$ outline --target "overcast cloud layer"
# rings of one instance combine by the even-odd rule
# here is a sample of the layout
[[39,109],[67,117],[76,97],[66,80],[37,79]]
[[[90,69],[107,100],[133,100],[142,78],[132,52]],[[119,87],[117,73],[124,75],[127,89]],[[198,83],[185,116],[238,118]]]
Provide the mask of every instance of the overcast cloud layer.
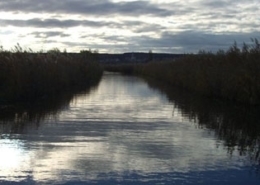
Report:
[[184,53],[196,52],[202,49],[215,51],[218,49],[225,49],[231,45],[235,40],[239,44],[246,42],[250,42],[250,38],[260,38],[260,0],[187,0],[183,1],[171,0],[144,0],[140,1],[126,0],[59,0],[0,0],[0,45],[7,49],[11,48],[17,43],[26,48],[31,48],[34,50],[47,50],[56,47],[73,52],[77,52],[82,49],[97,49],[101,52],[117,53],[122,52],[141,51],[146,52],[151,49],[155,52]]

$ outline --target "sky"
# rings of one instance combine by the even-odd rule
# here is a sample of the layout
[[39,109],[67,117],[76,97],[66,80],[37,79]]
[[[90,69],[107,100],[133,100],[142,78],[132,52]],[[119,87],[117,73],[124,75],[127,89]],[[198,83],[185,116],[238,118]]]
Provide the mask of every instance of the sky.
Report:
[[150,50],[154,52],[173,53],[195,53],[200,50],[213,51],[220,49],[226,49],[236,41],[240,45],[244,42],[251,43],[251,38],[256,38],[260,40],[260,0],[186,0],[184,1],[174,0],[69,0],[0,0],[0,44],[6,49],[13,48],[18,42],[25,50],[30,48],[34,51],[45,50],[56,48],[63,50],[65,49],[69,52],[79,52],[80,50],[91,49],[97,50],[101,53],[146,52]]

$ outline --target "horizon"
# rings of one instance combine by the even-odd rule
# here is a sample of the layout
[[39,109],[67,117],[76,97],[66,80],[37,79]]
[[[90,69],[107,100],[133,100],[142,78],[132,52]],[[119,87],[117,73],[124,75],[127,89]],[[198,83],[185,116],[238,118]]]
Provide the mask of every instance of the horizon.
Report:
[[0,0],[0,14],[2,18],[0,20],[1,29],[0,34],[0,44],[7,50],[14,48],[17,43],[20,43],[21,47],[25,49],[30,48],[34,51],[47,50],[58,48],[62,51],[66,49],[68,53],[72,53],[90,49],[97,50],[101,53],[115,54],[137,52],[147,52],[151,50],[155,53],[184,54],[191,53],[196,53],[201,50],[210,51],[214,52],[221,49],[226,50],[236,42],[240,47],[244,42],[248,44],[251,43],[250,39],[255,38],[260,40],[260,19],[257,19],[260,11],[260,0],[241,0],[237,1],[227,0],[215,1],[217,0],[189,0],[182,2],[175,0],[102,0],[97,1],[83,0],[74,1],[70,0],[57,1],[51,0],[42,1],[38,0],[8,1]]

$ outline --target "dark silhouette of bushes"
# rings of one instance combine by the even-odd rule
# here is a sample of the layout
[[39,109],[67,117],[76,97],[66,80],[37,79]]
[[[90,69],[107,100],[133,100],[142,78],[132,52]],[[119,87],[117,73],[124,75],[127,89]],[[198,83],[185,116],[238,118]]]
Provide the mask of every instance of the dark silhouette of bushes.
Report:
[[5,103],[21,101],[33,101],[39,98],[43,98],[47,96],[52,96],[66,90],[74,88],[82,88],[87,87],[99,80],[102,74],[102,69],[96,61],[91,60],[87,60],[84,54],[77,55],[77,56],[66,53],[62,53],[57,49],[44,53],[34,53],[30,51],[23,50],[18,44],[13,51],[4,51],[3,48],[0,52],[0,102]]
[[98,85],[99,81],[89,87],[83,89],[72,89],[68,91],[59,93],[54,96],[50,96],[44,99],[37,99],[37,101],[31,102],[19,102],[16,104],[0,105],[0,134],[18,134],[25,133],[29,130],[34,129],[38,129],[41,125],[44,120],[49,119],[47,120],[54,119],[59,115],[60,111],[69,107],[71,101],[72,101],[78,97],[85,96],[95,89]]
[[104,65],[103,67],[105,71],[112,72],[118,72],[126,75],[130,75],[134,74],[135,70],[137,64],[113,64],[115,65],[111,64],[106,64],[108,65]]
[[249,104],[260,104],[260,45],[257,39],[254,39],[252,45],[243,45],[242,49],[238,48],[236,43],[226,51],[221,50],[216,53],[202,51],[197,54],[191,54],[171,62],[155,62],[142,65],[135,68],[136,73],[169,83],[170,84],[194,91],[208,96],[217,97],[221,97],[233,101],[241,102]]

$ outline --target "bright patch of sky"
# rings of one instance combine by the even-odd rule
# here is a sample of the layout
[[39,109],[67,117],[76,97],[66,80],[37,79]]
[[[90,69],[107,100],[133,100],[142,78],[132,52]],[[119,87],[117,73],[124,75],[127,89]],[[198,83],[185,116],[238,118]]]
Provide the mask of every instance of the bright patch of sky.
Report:
[[202,49],[209,50],[226,49],[235,41],[242,44],[242,42],[250,42],[250,38],[260,38],[260,0],[240,0],[236,1],[228,0],[189,0],[185,1],[169,0],[145,0],[141,1],[135,0],[101,0],[97,1],[87,0],[65,0],[61,1],[47,0],[43,1],[37,0],[10,1],[0,0],[0,24],[1,28],[0,37],[0,43],[4,48],[9,49],[18,43],[22,46],[31,48],[37,51],[42,49],[47,50],[56,47],[72,52],[77,52],[82,49],[97,49],[101,52],[114,52],[118,53],[122,52],[141,51],[147,52],[151,49],[155,52],[167,52],[172,53],[195,52]]

